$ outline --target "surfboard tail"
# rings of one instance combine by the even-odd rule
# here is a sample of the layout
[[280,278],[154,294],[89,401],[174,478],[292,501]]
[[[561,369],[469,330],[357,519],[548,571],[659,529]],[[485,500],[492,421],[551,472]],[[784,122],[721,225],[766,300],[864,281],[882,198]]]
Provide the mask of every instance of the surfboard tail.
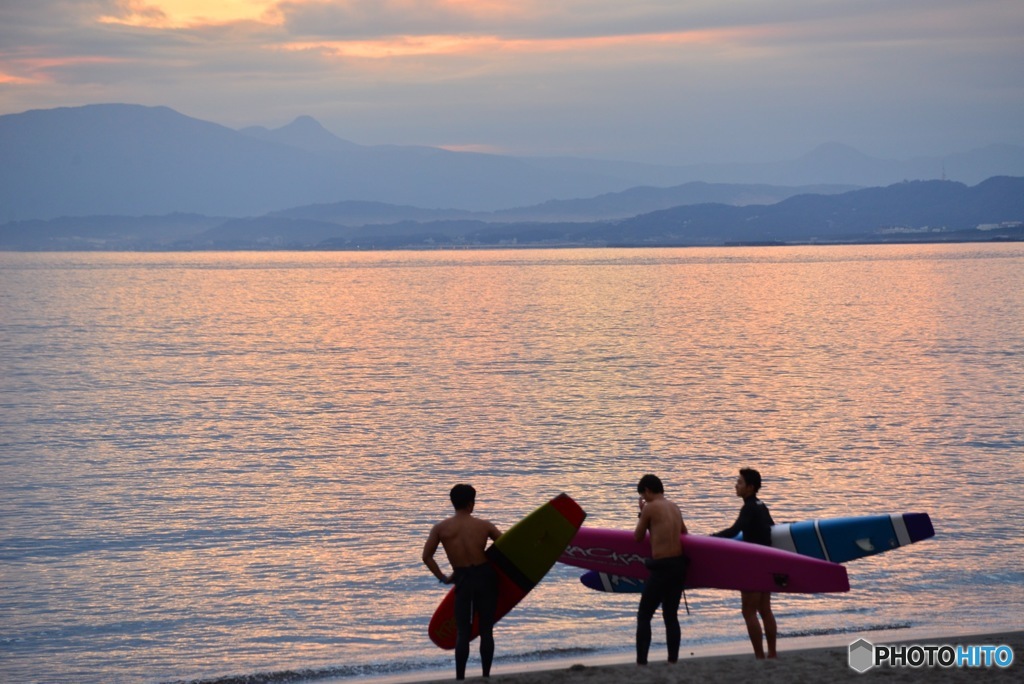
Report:
[[577,529],[581,526],[586,517],[585,511],[580,507],[578,503],[567,494],[563,492],[549,502],[566,520],[571,525]]
[[928,513],[907,513],[902,516],[904,525],[905,525],[909,539],[911,543],[930,538],[936,534]]

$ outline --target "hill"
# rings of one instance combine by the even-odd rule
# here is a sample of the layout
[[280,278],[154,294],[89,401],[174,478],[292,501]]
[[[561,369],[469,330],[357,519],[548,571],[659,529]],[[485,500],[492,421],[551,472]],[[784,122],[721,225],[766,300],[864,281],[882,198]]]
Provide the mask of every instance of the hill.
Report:
[[995,177],[973,187],[950,181],[914,181],[832,195],[802,194],[774,204],[740,206],[712,203],[682,206],[635,216],[624,220],[587,223],[484,223],[469,221],[435,221],[349,229],[317,246],[324,248],[384,248],[447,245],[555,245],[702,246],[740,244],[838,243],[842,242],[979,241],[1024,239],[1024,178]]
[[167,108],[112,104],[25,112],[0,118],[0,221],[95,215],[159,215],[177,212],[244,217],[306,204],[353,200],[488,210],[624,189],[638,183],[590,172],[563,174],[541,168],[514,157],[451,152],[437,148],[349,145],[303,119],[278,132],[239,131],[185,116]]
[[743,205],[710,203],[684,205],[617,220],[593,221],[509,221],[498,216],[368,203],[318,205],[247,219],[228,219],[180,214],[161,217],[91,217],[9,223],[0,227],[0,249],[366,249],[519,245],[543,246],[784,244],[803,243],[1009,240],[1024,238],[1024,177],[994,177],[973,187],[950,181],[914,181],[835,194],[799,194],[772,204]]
[[594,233],[609,242],[639,244],[695,244],[863,241],[986,239],[997,235],[986,231],[991,227],[1024,222],[1024,178],[994,177],[972,187],[950,181],[916,181],[899,183],[883,188],[870,188],[834,195],[799,195],[772,205],[736,207],[714,204],[679,207],[638,216],[606,227]]
[[[84,216],[162,216],[176,213],[239,218],[259,216],[305,205],[366,202],[465,212],[506,212],[500,220],[594,220],[620,218],[639,212],[695,201],[746,203],[778,201],[755,191],[745,200],[714,197],[715,185],[830,186],[878,186],[904,180],[948,178],[974,184],[994,175],[1024,176],[1024,148],[1004,144],[942,157],[903,161],[873,159],[841,144],[829,143],[795,159],[766,164],[685,164],[662,166],[607,160],[563,158],[529,158],[459,152],[427,147],[363,146],[334,135],[308,116],[277,129],[254,127],[240,131],[186,116],[167,108],[116,103],[33,111],[0,116],[0,223]],[[706,197],[665,199],[659,208],[644,204],[643,194],[658,190],[632,190],[633,197],[611,197],[641,186],[676,187],[693,182],[708,183],[697,191]],[[595,201],[574,209],[576,199],[603,196],[612,201],[599,210]],[[547,214],[535,209],[546,202]]]

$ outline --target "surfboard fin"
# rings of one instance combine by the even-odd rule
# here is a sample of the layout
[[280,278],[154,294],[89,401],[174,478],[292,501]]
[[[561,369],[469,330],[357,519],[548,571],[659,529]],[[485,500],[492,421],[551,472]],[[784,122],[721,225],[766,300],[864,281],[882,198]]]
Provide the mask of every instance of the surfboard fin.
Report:
[[874,552],[875,548],[869,537],[855,540],[856,545],[862,550],[869,553]]

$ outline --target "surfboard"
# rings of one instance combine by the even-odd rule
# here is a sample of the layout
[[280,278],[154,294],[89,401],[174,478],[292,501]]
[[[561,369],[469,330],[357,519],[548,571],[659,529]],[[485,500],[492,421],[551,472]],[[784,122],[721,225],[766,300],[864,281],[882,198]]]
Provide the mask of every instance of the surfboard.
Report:
[[[807,556],[839,563],[844,563],[891,550],[933,537],[934,529],[928,513],[903,513],[830,518],[776,525],[772,529],[772,546]],[[594,590],[621,593],[634,593],[642,591],[644,582],[639,579],[590,570],[580,578],[584,585]]]
[[[796,593],[825,593],[850,591],[846,568],[839,564],[767,546],[738,542],[734,540],[700,535],[687,534],[681,536],[683,552],[691,561],[684,586],[688,588],[703,588]],[[636,542],[631,531],[581,527],[558,560],[565,564],[617,576],[644,581],[649,573],[643,561],[651,556],[649,538]]]
[[[496,621],[500,619],[515,607],[541,580],[555,563],[578,531],[587,513],[567,494],[562,493],[538,508],[503,533],[486,551],[488,561],[495,570],[498,578],[498,595]],[[440,648],[450,650],[456,646],[456,627],[454,609],[455,590],[453,586],[438,606],[428,626],[429,638]],[[471,639],[479,636],[477,620],[474,615]]]
[[904,513],[897,514],[831,518],[777,525],[772,528],[772,546],[789,550],[800,554],[842,563],[891,550],[933,537],[934,529],[928,513]]

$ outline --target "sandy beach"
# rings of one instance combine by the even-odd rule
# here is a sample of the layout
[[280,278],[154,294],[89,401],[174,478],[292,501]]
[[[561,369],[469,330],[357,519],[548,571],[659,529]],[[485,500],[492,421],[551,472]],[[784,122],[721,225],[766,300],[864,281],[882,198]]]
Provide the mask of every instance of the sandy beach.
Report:
[[[653,647],[651,664],[641,668],[630,662],[599,663],[584,661],[573,663],[561,662],[556,666],[541,664],[548,669],[530,669],[527,665],[513,671],[496,665],[489,680],[485,680],[470,669],[466,681],[488,681],[498,684],[614,684],[669,684],[677,682],[736,683],[751,681],[783,684],[828,682],[832,684],[883,679],[887,682],[942,682],[1021,681],[1024,655],[1024,630],[950,636],[941,636],[889,639],[889,634],[868,633],[847,635],[841,638],[842,644],[805,648],[806,641],[798,639],[780,641],[779,659],[757,661],[750,652],[734,653],[727,655],[682,655],[678,663],[656,662]],[[1013,649],[1013,664],[1009,667],[918,667],[873,667],[862,674],[849,667],[849,644],[861,638],[877,645],[1005,645]],[[424,683],[454,681],[453,677],[442,679],[419,680]]]

